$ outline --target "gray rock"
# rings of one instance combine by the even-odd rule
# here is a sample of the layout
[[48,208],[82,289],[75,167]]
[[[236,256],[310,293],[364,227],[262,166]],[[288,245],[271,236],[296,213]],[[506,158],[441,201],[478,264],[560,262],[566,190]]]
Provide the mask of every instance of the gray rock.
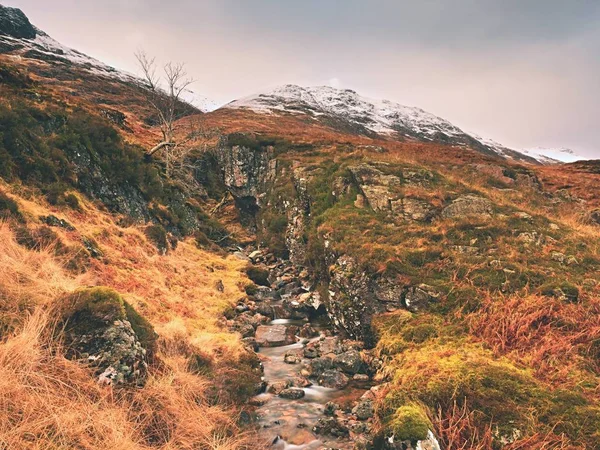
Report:
[[374,405],[372,400],[368,399],[359,402],[353,410],[352,412],[356,415],[359,420],[366,420],[374,416]]
[[303,389],[297,388],[290,388],[282,390],[278,395],[278,396],[282,398],[294,400],[302,398],[305,396],[305,392]]
[[430,304],[438,301],[440,297],[440,293],[438,292],[432,287],[425,284],[420,284],[422,285],[410,287],[405,297],[406,308],[412,312],[416,312],[427,309]]
[[491,216],[493,212],[493,206],[491,201],[485,198],[473,195],[466,195],[460,197],[453,201],[450,205],[443,209],[442,214],[443,218],[457,218],[474,215],[481,216]]
[[337,370],[325,370],[318,378],[318,382],[320,386],[337,389],[342,389],[346,387],[349,383],[349,378],[343,373]]
[[341,423],[333,417],[328,417],[326,418],[322,418],[318,420],[317,424],[313,427],[313,431],[317,434],[322,435],[330,435],[338,437],[348,436],[349,432],[348,428]]
[[257,327],[255,337],[257,344],[262,347],[275,347],[293,344],[295,341],[295,333],[297,328],[292,326],[276,325],[261,325]]
[[350,350],[335,357],[334,362],[335,366],[347,373],[353,375],[361,371],[363,365],[362,360],[360,354],[357,350]]

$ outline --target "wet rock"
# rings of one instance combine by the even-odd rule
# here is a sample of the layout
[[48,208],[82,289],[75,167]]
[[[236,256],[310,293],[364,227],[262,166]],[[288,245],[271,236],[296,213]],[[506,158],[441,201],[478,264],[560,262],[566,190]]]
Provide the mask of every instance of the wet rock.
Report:
[[311,360],[308,365],[307,368],[311,376],[318,377],[325,372],[334,368],[333,358],[327,356],[323,357],[317,358]]
[[295,343],[295,332],[297,331],[297,327],[280,325],[261,325],[257,327],[255,337],[257,344],[262,347],[272,347],[288,345]]
[[338,354],[342,352],[342,348],[341,347],[339,338],[336,336],[332,336],[330,337],[326,337],[317,342],[316,344],[319,350],[323,355],[332,353],[334,354]]
[[284,355],[284,362],[287,364],[297,364],[301,362],[301,356],[297,353],[299,352],[289,352]]
[[405,302],[406,308],[412,312],[416,312],[427,309],[430,304],[436,302],[440,299],[440,293],[435,290],[435,288],[425,284],[421,284],[418,286],[409,287],[405,297]]
[[304,348],[303,353],[305,357],[311,359],[317,358],[321,355],[320,354],[319,350],[314,346],[308,346]]
[[291,381],[287,380],[283,381],[280,381],[272,383],[268,388],[268,392],[277,395],[284,390],[289,388],[291,385]]
[[480,216],[491,216],[493,213],[493,206],[491,201],[485,198],[473,195],[464,195],[453,201],[450,205],[443,209],[442,214],[443,218],[458,218],[475,215]]
[[337,370],[325,370],[318,378],[318,382],[321,386],[330,388],[341,389],[345,388],[349,383],[349,378],[343,373]]
[[312,386],[313,383],[305,377],[304,376],[298,375],[299,376],[295,376],[291,384],[295,387],[303,388]]
[[307,323],[307,324],[303,325],[299,332],[299,336],[303,338],[311,338],[317,335],[318,333],[311,325]]
[[363,365],[360,353],[356,350],[351,350],[338,355],[334,359],[335,366],[348,374],[353,375],[361,371]]
[[349,431],[347,427],[346,427],[333,417],[329,417],[325,418],[322,418],[318,420],[317,424],[313,427],[313,431],[317,434],[324,435],[330,435],[336,437],[343,437],[349,435]]
[[368,400],[363,400],[358,403],[352,411],[357,417],[360,420],[366,420],[374,416],[374,404],[372,400],[366,399]]
[[334,416],[336,411],[340,410],[340,406],[336,403],[332,402],[327,402],[324,409],[324,414],[327,416]]
[[254,337],[245,337],[247,338],[243,338],[242,341],[248,348],[255,352],[258,352],[259,348],[259,347]]
[[282,390],[278,395],[278,396],[282,398],[294,400],[302,398],[305,396],[305,392],[303,389],[297,388],[290,388]]

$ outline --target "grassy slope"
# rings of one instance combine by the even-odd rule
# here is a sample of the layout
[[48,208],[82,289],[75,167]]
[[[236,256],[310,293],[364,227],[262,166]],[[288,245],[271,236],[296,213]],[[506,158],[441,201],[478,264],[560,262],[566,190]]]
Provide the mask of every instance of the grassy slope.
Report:
[[[0,306],[3,318],[13,318],[0,343],[0,409],[11,412],[0,416],[0,442],[11,448],[186,448],[242,448],[249,438],[237,429],[235,410],[227,408],[227,371],[239,384],[247,355],[236,336],[228,333],[217,324],[224,310],[243,295],[243,287],[247,282],[240,261],[198,249],[192,242],[181,242],[177,248],[162,257],[138,226],[122,227],[115,223],[115,217],[99,211],[82,198],[82,212],[49,205],[42,199],[34,197],[26,199],[14,194],[9,186],[2,185],[2,193],[16,202],[30,230],[42,227],[37,218],[51,213],[73,225],[77,231],[56,230],[56,240],[29,250],[15,242],[14,221],[0,223]],[[160,337],[158,357],[160,364],[153,368],[148,382],[142,389],[116,391],[98,386],[85,367],[63,358],[58,342],[48,337],[53,318],[51,312],[64,295],[80,286],[101,285],[114,288],[153,324]],[[86,272],[78,275],[64,266],[70,255],[58,250],[64,247],[78,248],[82,234],[93,238],[105,256],[100,259],[89,258]],[[190,371],[190,361],[199,356],[208,369],[201,375]],[[215,394],[224,401],[214,405]],[[223,285],[223,292],[214,287],[220,281]],[[214,393],[215,385],[222,390]]]

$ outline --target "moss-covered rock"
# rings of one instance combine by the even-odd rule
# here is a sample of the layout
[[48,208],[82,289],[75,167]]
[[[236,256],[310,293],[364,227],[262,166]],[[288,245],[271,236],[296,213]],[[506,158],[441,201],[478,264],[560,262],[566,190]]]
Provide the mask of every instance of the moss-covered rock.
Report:
[[146,377],[148,360],[155,354],[157,336],[149,322],[141,316],[114,290],[104,287],[79,289],[63,300],[62,323],[68,350],[67,355],[90,364],[101,382],[108,384],[142,383]]
[[400,407],[395,411],[387,425],[387,429],[388,433],[394,436],[395,440],[415,442],[426,439],[429,431],[433,427],[427,416],[422,409],[422,408],[415,404],[408,404]]

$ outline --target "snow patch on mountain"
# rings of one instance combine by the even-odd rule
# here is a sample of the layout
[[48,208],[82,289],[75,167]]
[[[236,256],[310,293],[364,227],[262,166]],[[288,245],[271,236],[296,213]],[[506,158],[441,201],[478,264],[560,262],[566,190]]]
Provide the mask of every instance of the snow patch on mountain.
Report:
[[491,139],[482,137],[474,133],[466,132],[444,119],[416,107],[405,106],[388,100],[378,100],[364,97],[349,89],[337,89],[329,86],[305,87],[294,85],[284,85],[265,92],[249,96],[229,103],[224,108],[251,110],[258,113],[271,113],[282,112],[309,115],[316,118],[327,116],[343,120],[351,124],[361,126],[373,132],[384,135],[398,134],[426,141],[436,141],[458,146],[474,146],[485,152],[509,159],[547,164],[570,162],[583,159],[568,149],[538,149],[516,150],[505,146]]
[[285,85],[276,88],[269,92],[255,95],[233,101],[224,107],[231,108],[245,108],[261,113],[276,111],[285,111],[316,116],[325,115],[338,117],[363,126],[369,130],[382,134],[390,134],[405,129],[422,136],[426,139],[431,138],[437,133],[443,133],[450,137],[464,134],[460,129],[443,119],[419,108],[406,106],[386,100],[377,100],[358,95],[355,91],[347,89],[337,89],[329,86],[307,87],[302,87],[294,85]]
[[520,152],[534,158],[543,163],[550,164],[559,162],[568,163],[586,159],[586,158],[576,154],[573,150],[565,148],[549,148],[535,147],[537,148],[523,149]]
[[185,89],[182,93],[180,97],[181,100],[189,104],[203,112],[210,112],[218,109],[220,105],[218,103],[207,97],[197,93],[190,89]]

